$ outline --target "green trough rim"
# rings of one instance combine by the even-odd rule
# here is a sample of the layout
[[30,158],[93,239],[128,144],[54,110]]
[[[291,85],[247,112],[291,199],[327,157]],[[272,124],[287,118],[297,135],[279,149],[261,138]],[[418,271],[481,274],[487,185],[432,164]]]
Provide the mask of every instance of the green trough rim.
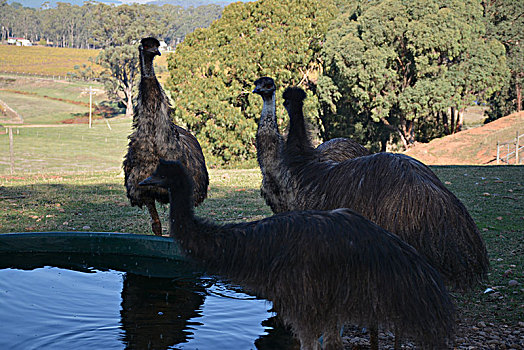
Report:
[[32,269],[45,266],[65,267],[80,270],[91,268],[105,270],[110,269],[153,277],[160,277],[167,278],[200,274],[201,272],[183,253],[182,249],[172,238],[138,234],[106,232],[87,232],[20,232],[0,234],[0,268],[11,268]]
[[180,260],[186,260],[180,247],[172,238],[138,234],[103,232],[20,232],[16,233],[8,233],[0,234],[0,253],[72,253],[106,255],[121,255],[145,257]]

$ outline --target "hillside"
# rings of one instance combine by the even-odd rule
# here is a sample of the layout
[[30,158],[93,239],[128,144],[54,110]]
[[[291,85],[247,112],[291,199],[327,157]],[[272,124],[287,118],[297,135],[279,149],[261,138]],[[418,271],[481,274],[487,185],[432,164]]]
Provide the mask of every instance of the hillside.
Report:
[[[505,117],[479,127],[466,130],[458,133],[434,140],[426,144],[418,144],[404,153],[430,165],[477,165],[496,164],[497,148],[497,141],[506,142],[515,138],[517,131],[522,135],[524,132],[524,112],[519,112]],[[521,143],[524,143],[524,139],[521,139]]]
[[92,66],[94,71],[100,71],[102,68],[88,61],[90,57],[97,57],[99,50],[76,49],[68,48],[59,48],[39,46],[25,47],[9,45],[0,45],[0,72],[7,73],[14,73],[29,74],[43,76],[65,76],[69,73],[75,71],[75,66],[83,67],[83,65]]
[[[64,77],[71,73],[75,72],[75,66],[84,67],[82,65],[91,66],[94,71],[100,72],[103,68],[93,63],[89,62],[89,57],[94,58],[99,54],[99,50],[48,47],[40,46],[24,47],[9,45],[0,45],[0,73],[8,73],[56,77]],[[167,58],[170,53],[166,53],[158,57],[155,61],[155,66],[157,69],[157,76],[163,84],[169,75],[167,68]]]

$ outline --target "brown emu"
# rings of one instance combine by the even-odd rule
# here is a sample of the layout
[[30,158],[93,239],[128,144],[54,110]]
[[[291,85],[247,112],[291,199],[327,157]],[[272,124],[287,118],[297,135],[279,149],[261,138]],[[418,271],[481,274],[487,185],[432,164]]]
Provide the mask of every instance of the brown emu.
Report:
[[412,158],[401,154],[381,153],[361,157],[334,164],[319,162],[307,134],[303,112],[303,101],[306,96],[301,88],[288,88],[284,93],[284,104],[290,116],[290,129],[285,150],[285,163],[297,188],[293,198],[293,210],[313,209],[326,210],[341,207],[350,208],[387,230],[396,234],[419,251],[443,276],[446,282],[458,289],[468,289],[484,278],[489,268],[489,264],[485,245],[477,227],[467,210],[457,197],[453,195],[430,169],[422,163]]
[[[283,163],[283,150],[285,142],[279,131],[276,118],[275,97],[276,87],[273,78],[263,77],[255,81],[255,88],[253,92],[259,94],[263,100],[263,106],[256,135],[257,157],[262,175],[261,194],[274,213],[278,213],[291,210],[288,200],[292,195],[292,188],[290,175]],[[353,140],[344,138],[337,138],[325,142],[317,147],[316,154],[320,161],[333,161],[337,162],[356,157],[369,154],[368,150]]]
[[138,183],[152,174],[158,164],[160,158],[180,160],[185,164],[195,183],[194,205],[198,205],[206,198],[209,181],[205,160],[200,145],[194,136],[184,129],[174,124],[171,119],[171,108],[167,97],[155,75],[153,65],[153,60],[156,55],[160,55],[158,48],[160,44],[156,38],[143,38],[139,47],[139,53],[141,73],[138,96],[134,111],[133,124],[133,131],[129,137],[128,151],[124,159],[123,165],[125,176],[125,185],[131,205],[141,207],[145,204],[151,217],[152,229],[155,235],[162,235],[161,224],[155,202],[158,201],[165,204],[169,202],[167,191],[157,187],[139,187]]
[[156,171],[140,184],[161,186],[168,189],[170,198],[170,233],[180,244],[185,252],[209,272],[229,279],[273,302],[273,308],[299,339],[302,349],[319,349],[318,337],[323,334],[325,349],[343,349],[339,328],[346,323],[394,328],[404,335],[412,336],[427,349],[444,347],[452,334],[454,307],[439,275],[414,249],[397,237],[349,209],[339,209],[331,211],[306,211],[281,213],[258,221],[221,225],[195,217],[192,204],[192,182],[181,162],[161,161]]

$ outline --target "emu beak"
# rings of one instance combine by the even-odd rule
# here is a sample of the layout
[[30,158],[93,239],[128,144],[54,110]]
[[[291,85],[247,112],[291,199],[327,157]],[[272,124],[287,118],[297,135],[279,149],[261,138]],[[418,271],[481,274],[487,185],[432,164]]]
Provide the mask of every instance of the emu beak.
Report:
[[139,186],[146,186],[157,185],[161,182],[159,180],[151,176],[150,176],[139,183]]
[[259,94],[260,92],[259,88],[258,87],[254,87],[256,88],[252,91],[252,93],[256,93]]
[[161,56],[161,52],[157,49],[154,53],[155,53],[155,55]]

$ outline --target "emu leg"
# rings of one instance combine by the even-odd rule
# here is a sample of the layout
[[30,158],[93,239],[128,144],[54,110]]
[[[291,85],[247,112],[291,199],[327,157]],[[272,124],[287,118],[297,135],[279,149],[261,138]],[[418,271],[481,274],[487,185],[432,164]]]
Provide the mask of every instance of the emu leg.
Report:
[[369,328],[370,342],[370,349],[373,350],[377,350],[379,349],[378,344],[378,328],[377,326],[373,326]]
[[151,222],[152,230],[155,235],[160,236],[162,235],[162,229],[161,224],[154,200],[151,202],[147,202],[146,205],[149,212],[151,218]]
[[400,342],[401,336],[400,336],[398,327],[395,326],[395,331],[394,336],[395,334],[394,343],[394,350],[400,350],[401,347]]
[[344,349],[343,343],[341,335],[341,327],[335,326],[325,330],[323,334],[323,340],[322,349],[325,350],[339,350]]
[[313,336],[310,334],[301,333],[297,335],[299,339],[300,343],[300,350],[321,350],[321,346],[319,341],[317,337]]

